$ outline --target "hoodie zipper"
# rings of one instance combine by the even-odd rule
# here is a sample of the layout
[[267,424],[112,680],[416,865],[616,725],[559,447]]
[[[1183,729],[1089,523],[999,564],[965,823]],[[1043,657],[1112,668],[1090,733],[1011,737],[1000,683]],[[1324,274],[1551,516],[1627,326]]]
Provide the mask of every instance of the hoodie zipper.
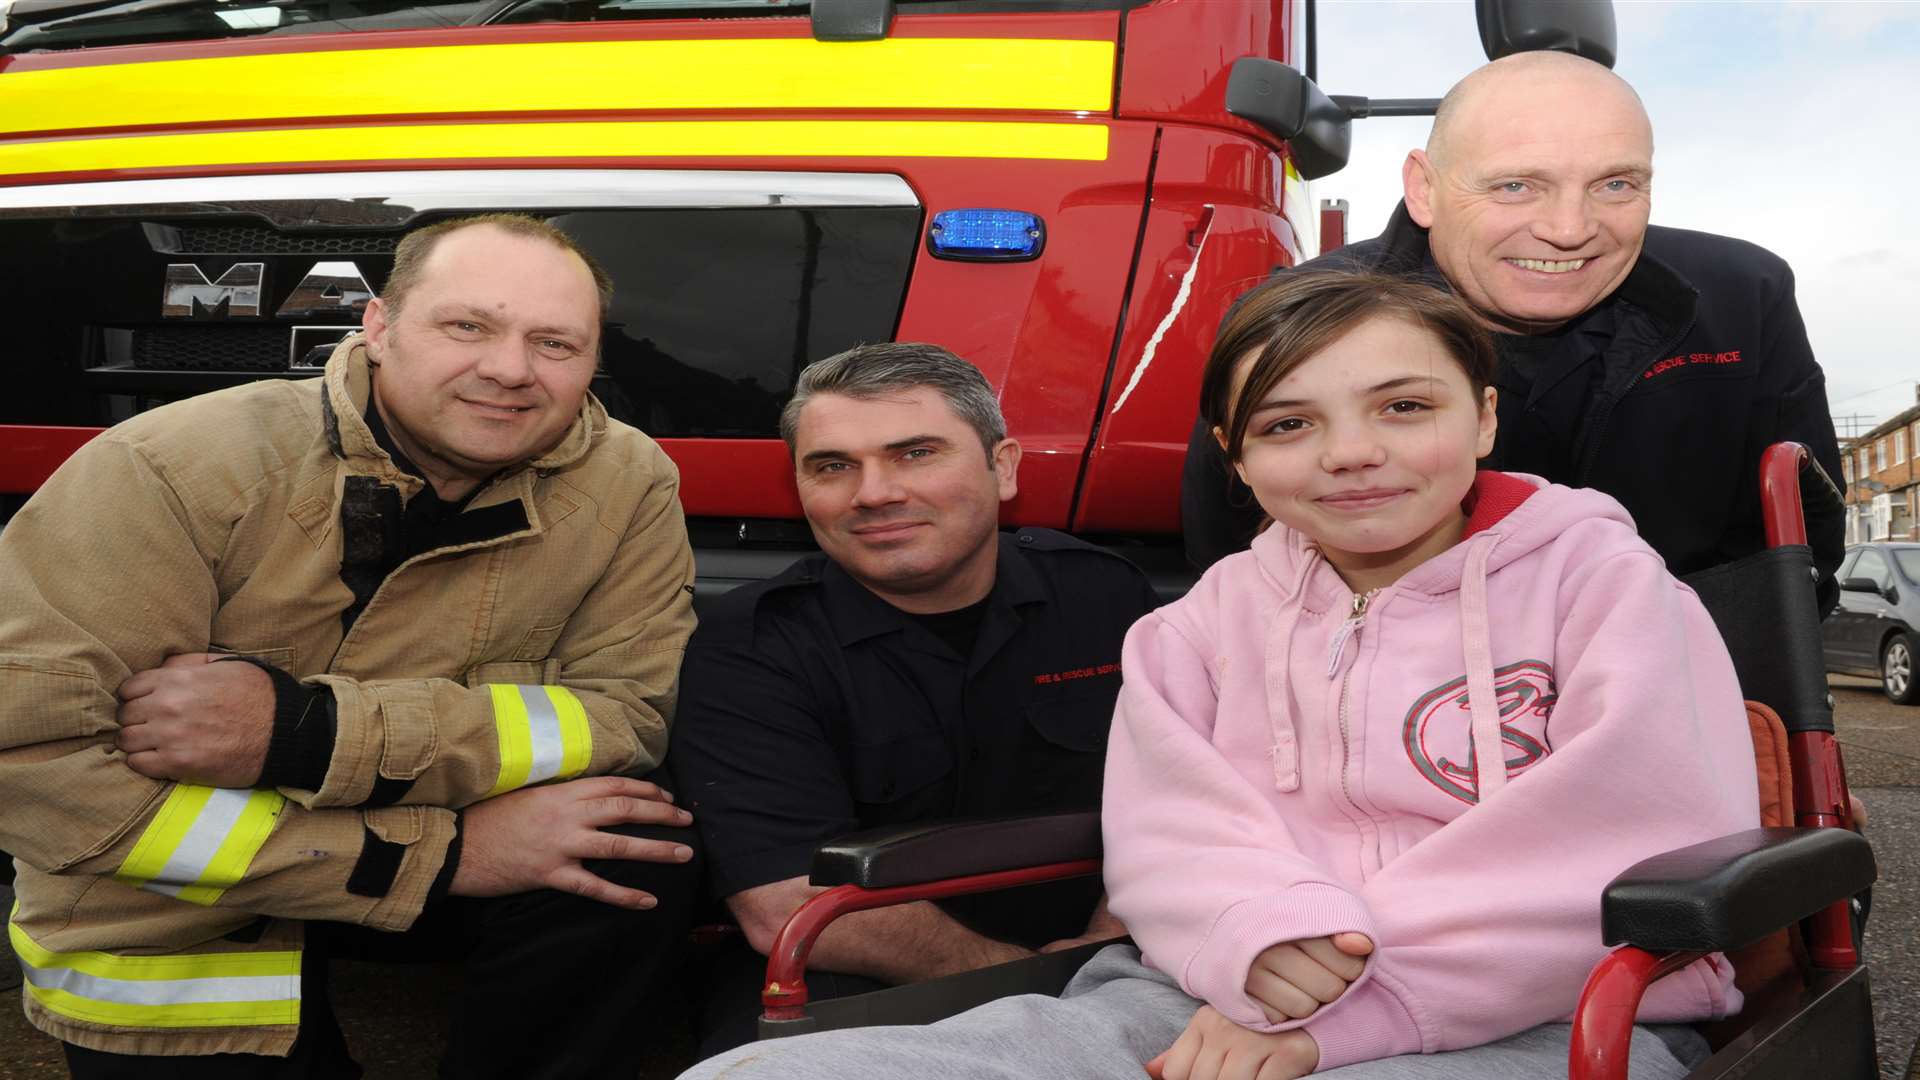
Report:
[[[1349,639],[1357,635],[1365,623],[1370,603],[1380,590],[1376,588],[1353,596],[1349,616],[1336,632],[1330,648],[1328,675],[1334,674]],[[1342,793],[1349,805],[1358,813],[1359,807],[1350,787],[1350,735],[1348,701],[1348,693],[1352,667],[1341,674],[1337,713],[1342,755],[1341,780]],[[1377,837],[1374,842],[1377,864]]]
[[1349,616],[1336,631],[1329,644],[1329,654],[1326,674],[1329,678],[1335,674],[1348,642],[1364,625],[1369,605],[1372,599],[1380,590],[1376,588],[1353,596]]

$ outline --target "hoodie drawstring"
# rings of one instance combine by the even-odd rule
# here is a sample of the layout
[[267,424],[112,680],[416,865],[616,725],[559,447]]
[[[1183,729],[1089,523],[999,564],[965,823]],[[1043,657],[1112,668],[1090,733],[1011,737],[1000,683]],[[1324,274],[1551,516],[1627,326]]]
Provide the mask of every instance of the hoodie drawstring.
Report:
[[1461,583],[1462,638],[1471,721],[1471,743],[1474,760],[1476,802],[1483,802],[1504,787],[1508,780],[1498,701],[1495,686],[1486,591],[1488,561],[1499,536],[1483,532],[1470,541]]
[[[1292,643],[1303,608],[1300,602],[1289,604],[1291,611],[1283,622],[1277,621],[1270,627],[1267,641],[1264,668],[1272,745],[1270,751],[1275,787],[1280,792],[1294,792],[1300,785],[1298,736],[1295,724],[1296,709],[1287,683]],[[1291,593],[1297,601],[1301,599],[1310,573],[1321,557],[1317,548],[1308,548],[1302,555]]]

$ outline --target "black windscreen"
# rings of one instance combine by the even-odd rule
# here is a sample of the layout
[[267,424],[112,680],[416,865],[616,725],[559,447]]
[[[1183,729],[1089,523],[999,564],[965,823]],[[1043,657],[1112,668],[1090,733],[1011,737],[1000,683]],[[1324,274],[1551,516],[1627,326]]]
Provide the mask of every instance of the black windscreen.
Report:
[[[0,346],[0,360],[21,392],[0,397],[0,424],[105,425],[157,404],[257,378],[313,377],[298,361],[324,356],[325,327],[352,327],[358,317],[338,304],[341,263],[373,290],[385,285],[399,231],[374,229],[289,230],[237,215],[174,220],[162,217],[0,220],[0,317],[32,330]],[[615,415],[658,437],[771,437],[800,367],[858,343],[892,340],[919,237],[921,210],[889,207],[572,210],[547,213],[608,269],[617,287],[604,338],[602,373],[593,387]],[[206,282],[186,314],[166,312],[170,282]],[[220,285],[257,280],[258,295],[225,296]],[[305,309],[290,301],[297,295],[321,298]],[[315,284],[320,271],[337,277]]]
[[602,378],[595,386],[611,412],[656,436],[771,436],[800,368],[861,342],[891,340],[918,237],[920,212],[914,207],[819,210],[769,209],[569,214],[555,220],[607,267],[618,286],[605,340]]

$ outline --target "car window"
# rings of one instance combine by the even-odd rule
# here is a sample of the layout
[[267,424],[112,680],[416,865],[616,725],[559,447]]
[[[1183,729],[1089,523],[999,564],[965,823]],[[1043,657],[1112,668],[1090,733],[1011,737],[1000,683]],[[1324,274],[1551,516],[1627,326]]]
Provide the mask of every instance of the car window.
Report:
[[1848,550],[1836,575],[1839,580],[1843,580],[1853,575],[1852,569],[1862,549],[1854,548]]
[[1889,584],[1889,569],[1885,559],[1879,551],[1872,549],[1862,550],[1850,576],[1867,578],[1871,580],[1879,587],[1883,589]]
[[1892,558],[1904,576],[1911,581],[1920,582],[1920,548],[1898,548],[1891,551]]

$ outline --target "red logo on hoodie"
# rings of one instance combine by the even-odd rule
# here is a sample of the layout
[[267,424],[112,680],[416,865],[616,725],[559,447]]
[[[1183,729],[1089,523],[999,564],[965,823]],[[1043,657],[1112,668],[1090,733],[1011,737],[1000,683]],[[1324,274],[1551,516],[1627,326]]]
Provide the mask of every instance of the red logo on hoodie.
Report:
[[[1403,741],[1407,755],[1421,775],[1448,795],[1470,805],[1478,802],[1467,680],[1464,675],[1422,695],[1408,711],[1403,728]],[[1494,678],[1508,778],[1519,775],[1550,754],[1545,727],[1558,696],[1550,663],[1530,659],[1496,669]]]

